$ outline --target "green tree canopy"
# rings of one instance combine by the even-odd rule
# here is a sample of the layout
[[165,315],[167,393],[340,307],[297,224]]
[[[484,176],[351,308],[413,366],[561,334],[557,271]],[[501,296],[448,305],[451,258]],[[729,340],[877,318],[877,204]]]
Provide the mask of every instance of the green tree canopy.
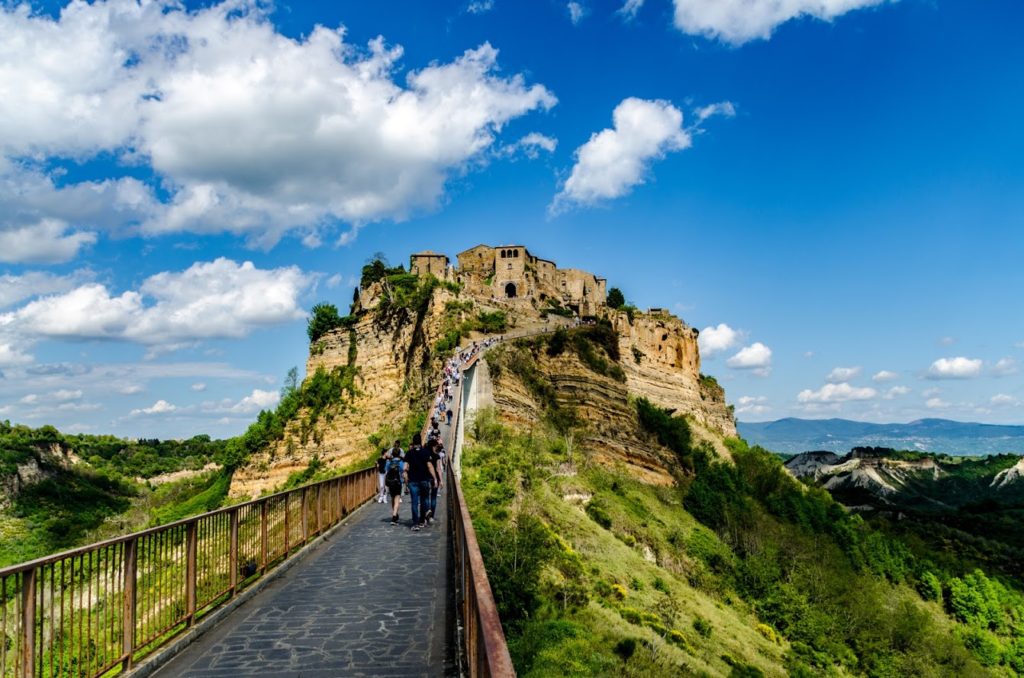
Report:
[[335,305],[324,302],[320,302],[312,307],[311,314],[307,326],[307,332],[310,342],[314,342],[329,331],[342,325],[342,320]]
[[625,299],[621,290],[616,287],[612,287],[608,292],[607,299],[607,303],[610,308],[617,309],[625,305]]

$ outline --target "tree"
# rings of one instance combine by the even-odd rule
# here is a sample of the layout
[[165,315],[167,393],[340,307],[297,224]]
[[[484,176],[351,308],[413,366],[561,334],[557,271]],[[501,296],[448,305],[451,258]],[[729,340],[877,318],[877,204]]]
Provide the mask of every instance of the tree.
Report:
[[607,300],[607,304],[610,308],[617,309],[625,305],[625,299],[621,289],[614,287],[608,291]]
[[340,326],[343,323],[336,307],[332,304],[322,302],[312,306],[311,313],[307,326],[307,333],[311,343],[314,342],[329,331]]

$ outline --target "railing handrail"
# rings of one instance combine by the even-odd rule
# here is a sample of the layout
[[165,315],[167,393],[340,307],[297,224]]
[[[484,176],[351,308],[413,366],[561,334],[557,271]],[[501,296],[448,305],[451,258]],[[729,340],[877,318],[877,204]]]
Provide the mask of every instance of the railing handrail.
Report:
[[325,479],[242,502],[149,528],[48,555],[29,561],[0,568],[0,577],[9,576],[50,564],[71,557],[75,557],[97,550],[193,523],[208,517],[237,510],[264,502],[295,492],[319,486],[350,476],[365,472],[374,468],[370,466],[365,468],[354,470]]

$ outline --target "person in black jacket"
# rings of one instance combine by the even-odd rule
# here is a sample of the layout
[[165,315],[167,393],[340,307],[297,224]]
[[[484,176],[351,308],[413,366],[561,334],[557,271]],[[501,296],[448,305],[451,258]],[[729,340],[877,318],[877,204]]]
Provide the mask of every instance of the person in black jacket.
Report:
[[418,531],[426,524],[430,496],[432,485],[437,482],[437,475],[428,450],[422,446],[422,437],[420,433],[416,433],[413,437],[411,445],[405,456],[405,478],[410,493],[413,522],[412,531]]

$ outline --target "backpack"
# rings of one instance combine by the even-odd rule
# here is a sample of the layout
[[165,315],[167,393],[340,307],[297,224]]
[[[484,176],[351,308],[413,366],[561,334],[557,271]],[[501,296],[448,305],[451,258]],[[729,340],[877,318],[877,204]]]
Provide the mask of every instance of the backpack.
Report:
[[388,465],[385,477],[385,481],[387,485],[401,484],[401,462],[399,461],[392,460]]

